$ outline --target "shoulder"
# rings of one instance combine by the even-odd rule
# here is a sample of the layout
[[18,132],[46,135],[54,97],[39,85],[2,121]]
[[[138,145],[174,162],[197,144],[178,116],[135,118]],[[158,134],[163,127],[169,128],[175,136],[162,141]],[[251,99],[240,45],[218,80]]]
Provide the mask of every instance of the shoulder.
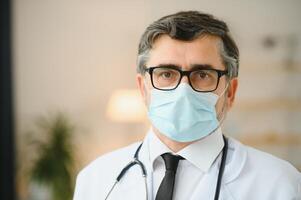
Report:
[[130,145],[113,151],[105,154],[99,157],[90,163],[80,171],[79,176],[87,176],[91,175],[94,176],[97,174],[108,174],[108,171],[111,171],[117,169],[126,165],[132,158],[133,157],[137,147],[139,146],[140,142],[137,142]]
[[137,142],[128,146],[111,152],[103,155],[94,160],[80,171],[77,177],[76,182],[74,197],[75,200],[89,199],[93,199],[96,197],[104,198],[104,194],[111,188],[120,172],[130,161],[132,159],[135,152],[140,143],[141,142]]
[[279,158],[271,154],[265,152],[243,144],[236,140],[231,138],[230,140],[229,147],[231,151],[231,148],[234,152],[233,153],[235,158],[235,154],[240,154],[245,156],[245,166],[243,167],[249,167],[251,171],[254,170],[264,171],[267,170],[271,173],[273,173],[278,172],[276,173],[284,172],[291,173],[295,174],[295,173],[299,174],[298,170],[289,163],[289,162]]
[[[261,151],[249,146],[243,144],[231,138],[229,145],[230,149],[232,146],[234,162],[236,161],[242,162],[240,169],[240,171],[234,182],[239,185],[248,185],[252,187],[256,191],[260,191],[262,196],[267,195],[267,196],[272,195],[276,197],[293,197],[296,195],[300,195],[301,179],[301,175],[299,171],[288,162],[272,155],[268,153]],[[239,157],[245,157],[243,158],[237,158]]]
[[301,178],[300,174],[296,168],[292,166],[292,164],[285,160],[279,158],[270,154],[259,150],[252,147],[243,145],[246,148],[248,157],[247,159],[247,163],[253,168],[265,174],[266,175],[271,175],[271,176],[280,178],[281,177],[286,178],[284,177],[289,178],[293,180],[296,178]]

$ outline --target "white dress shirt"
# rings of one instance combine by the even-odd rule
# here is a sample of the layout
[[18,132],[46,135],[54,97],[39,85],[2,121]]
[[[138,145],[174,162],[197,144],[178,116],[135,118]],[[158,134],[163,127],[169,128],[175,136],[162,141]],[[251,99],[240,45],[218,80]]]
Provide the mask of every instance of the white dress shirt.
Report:
[[203,177],[204,173],[206,173],[212,165],[222,150],[224,143],[220,128],[210,135],[189,145],[183,149],[176,153],[173,152],[163,143],[161,141],[151,129],[148,134],[147,141],[149,145],[149,157],[152,165],[153,183],[153,197],[155,198],[157,192],[163,178],[165,174],[165,165],[161,155],[168,152],[178,155],[182,156],[186,160],[180,160],[177,169],[175,182],[173,196],[173,200],[178,200],[189,199],[191,195],[194,191],[196,187],[200,182]]

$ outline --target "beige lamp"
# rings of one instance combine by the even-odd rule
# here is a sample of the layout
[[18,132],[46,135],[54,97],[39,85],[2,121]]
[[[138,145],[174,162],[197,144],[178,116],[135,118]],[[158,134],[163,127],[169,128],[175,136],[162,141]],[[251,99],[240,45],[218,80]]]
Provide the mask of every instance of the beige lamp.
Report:
[[137,123],[141,122],[145,122],[146,118],[146,112],[145,105],[144,105],[140,94],[138,90],[132,89],[120,89],[115,91],[114,91],[109,100],[107,110],[107,116],[110,120],[118,122]]

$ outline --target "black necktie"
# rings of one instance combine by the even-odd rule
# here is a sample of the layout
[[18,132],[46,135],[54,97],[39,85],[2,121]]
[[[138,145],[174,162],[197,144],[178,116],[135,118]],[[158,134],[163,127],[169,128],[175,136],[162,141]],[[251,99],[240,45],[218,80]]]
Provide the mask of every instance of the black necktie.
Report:
[[182,156],[176,156],[169,153],[166,153],[162,155],[162,157],[165,163],[166,170],[165,175],[159,187],[155,200],[172,200],[174,184],[175,182],[175,176],[178,165],[179,160],[184,158],[180,157]]

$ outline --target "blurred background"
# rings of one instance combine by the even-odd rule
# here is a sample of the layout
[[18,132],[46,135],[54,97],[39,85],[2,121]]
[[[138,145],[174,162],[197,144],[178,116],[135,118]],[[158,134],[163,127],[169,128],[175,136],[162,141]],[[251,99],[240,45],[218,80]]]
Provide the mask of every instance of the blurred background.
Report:
[[[34,200],[39,199],[71,199],[75,177],[79,170],[100,155],[142,139],[149,127],[144,108],[136,89],[135,75],[137,48],[140,37],[147,25],[153,21],[165,15],[184,10],[196,10],[208,12],[227,22],[234,38],[237,42],[241,53],[238,92],[235,104],[224,124],[224,133],[239,140],[244,143],[265,151],[288,161],[300,170],[301,166],[301,30],[300,22],[301,16],[301,0],[258,0],[248,1],[188,0],[184,1],[176,0],[113,0],[109,1],[99,0],[5,0],[1,9],[2,20],[1,25],[1,51],[1,102],[1,148],[4,164],[1,173],[8,179],[0,182],[6,186],[16,184],[16,192],[11,197],[2,199]],[[8,180],[11,176],[15,182]]]

